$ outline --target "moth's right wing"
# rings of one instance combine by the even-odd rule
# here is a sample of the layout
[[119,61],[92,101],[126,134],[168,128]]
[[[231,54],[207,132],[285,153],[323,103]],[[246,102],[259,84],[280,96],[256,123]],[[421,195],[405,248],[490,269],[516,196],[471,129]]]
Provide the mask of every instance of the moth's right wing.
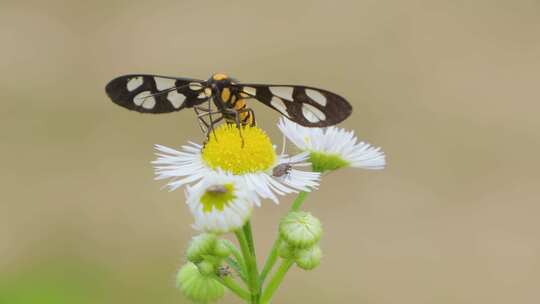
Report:
[[339,123],[348,117],[352,111],[352,107],[346,99],[335,93],[322,89],[312,87],[295,85],[243,84],[245,83],[235,84],[236,91],[239,92],[239,98],[250,98],[255,99],[279,112],[289,119],[301,125],[308,127],[327,127]]
[[205,93],[205,81],[187,78],[178,78],[163,76],[140,74],[132,74],[118,77],[108,83],[105,90],[107,94],[113,102],[127,109],[143,113],[168,113],[195,106],[208,100],[209,96]]

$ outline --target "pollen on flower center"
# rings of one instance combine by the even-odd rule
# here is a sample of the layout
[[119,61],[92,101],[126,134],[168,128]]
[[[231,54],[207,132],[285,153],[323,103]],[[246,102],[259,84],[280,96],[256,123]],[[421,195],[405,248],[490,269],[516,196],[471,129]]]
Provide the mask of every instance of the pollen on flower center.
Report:
[[275,162],[276,156],[272,143],[269,138],[263,130],[257,127],[242,127],[242,135],[244,142],[243,144],[238,127],[233,125],[223,124],[215,129],[215,136],[211,132],[208,141],[203,148],[202,157],[209,167],[213,169],[221,169],[236,174],[244,174],[267,170],[271,168]]

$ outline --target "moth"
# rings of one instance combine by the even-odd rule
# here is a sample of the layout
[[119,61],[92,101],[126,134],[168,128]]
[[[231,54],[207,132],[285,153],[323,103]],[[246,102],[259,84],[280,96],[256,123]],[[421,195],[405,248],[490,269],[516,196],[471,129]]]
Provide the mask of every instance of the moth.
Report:
[[173,112],[188,108],[194,109],[200,122],[204,124],[203,130],[207,131],[212,129],[214,124],[222,120],[238,126],[255,126],[255,116],[253,110],[246,105],[248,101],[255,100],[275,110],[287,118],[301,125],[308,127],[324,127],[334,125],[346,119],[352,113],[352,107],[343,97],[326,90],[307,86],[240,83],[225,74],[215,73],[207,80],[203,80],[142,74],[131,74],[118,77],[109,82],[106,87],[106,93],[114,103],[133,111],[156,114]]

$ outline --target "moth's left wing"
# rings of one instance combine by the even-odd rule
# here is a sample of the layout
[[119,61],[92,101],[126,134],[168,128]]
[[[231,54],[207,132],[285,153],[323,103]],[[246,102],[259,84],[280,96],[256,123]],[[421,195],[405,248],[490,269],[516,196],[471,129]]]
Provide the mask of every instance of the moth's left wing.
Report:
[[106,87],[106,93],[113,102],[127,109],[143,113],[167,113],[177,111],[187,107],[188,108],[206,101],[209,97],[205,92],[205,82],[201,80],[186,78],[180,78],[143,74],[132,74],[118,77],[109,82]]
[[352,106],[342,97],[334,93],[322,89],[305,86],[283,85],[247,84],[242,83],[235,84],[239,97],[244,98],[252,98],[257,100],[274,109],[291,120],[301,125],[309,127],[325,127],[337,124],[347,118],[352,113]]

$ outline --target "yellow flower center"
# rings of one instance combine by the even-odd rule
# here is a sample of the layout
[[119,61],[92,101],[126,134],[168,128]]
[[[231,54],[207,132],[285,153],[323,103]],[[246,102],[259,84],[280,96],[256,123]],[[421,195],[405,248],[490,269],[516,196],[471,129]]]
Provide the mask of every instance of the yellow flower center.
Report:
[[213,169],[220,169],[237,175],[261,171],[265,171],[271,168],[277,157],[271,142],[269,138],[263,130],[257,127],[251,127],[247,126],[241,128],[242,138],[240,135],[240,131],[235,125],[223,124],[215,129],[215,135],[210,133],[208,141],[205,145],[202,152],[202,157],[209,167]]
[[234,190],[234,184],[226,184],[222,185],[209,187],[206,191],[202,196],[200,200],[203,205],[203,212],[208,213],[215,209],[219,211],[223,211],[225,207],[229,205],[230,202],[236,198],[233,192]]

